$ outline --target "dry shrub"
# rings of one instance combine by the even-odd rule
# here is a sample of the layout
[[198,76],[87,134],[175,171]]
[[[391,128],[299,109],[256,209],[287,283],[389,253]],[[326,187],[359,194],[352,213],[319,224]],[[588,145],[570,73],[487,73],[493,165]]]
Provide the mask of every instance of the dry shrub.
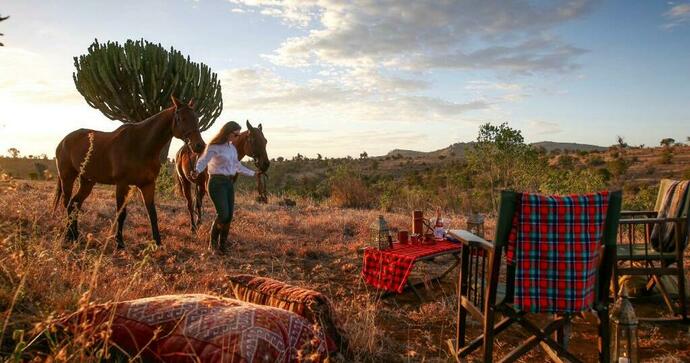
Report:
[[370,208],[372,204],[373,200],[371,192],[361,179],[352,174],[342,175],[345,173],[340,173],[331,179],[331,197],[330,199],[333,206],[344,208]]

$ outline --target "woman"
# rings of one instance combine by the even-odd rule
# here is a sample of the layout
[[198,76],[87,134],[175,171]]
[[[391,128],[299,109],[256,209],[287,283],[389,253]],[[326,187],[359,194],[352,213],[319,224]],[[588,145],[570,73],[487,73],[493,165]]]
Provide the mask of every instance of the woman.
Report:
[[217,212],[217,216],[211,227],[210,234],[209,248],[217,248],[222,255],[226,252],[226,245],[230,224],[232,220],[234,209],[234,181],[236,173],[252,176],[259,174],[241,164],[238,158],[238,154],[234,144],[240,135],[241,125],[231,120],[223,126],[216,136],[214,136],[197,162],[192,174],[193,179],[207,167],[209,175],[208,192]]

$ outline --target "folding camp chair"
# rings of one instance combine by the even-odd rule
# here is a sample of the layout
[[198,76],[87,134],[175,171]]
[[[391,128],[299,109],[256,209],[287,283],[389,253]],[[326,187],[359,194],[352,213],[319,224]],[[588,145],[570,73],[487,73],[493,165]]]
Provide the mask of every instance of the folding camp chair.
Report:
[[[495,337],[514,323],[518,323],[530,336],[499,361],[513,362],[539,344],[554,362],[564,358],[572,362],[581,361],[567,350],[567,331],[571,318],[584,311],[595,310],[599,320],[599,360],[607,363],[610,359],[609,344],[610,336],[608,311],[610,282],[615,253],[615,241],[621,205],[621,191],[564,197],[550,197],[502,191],[495,242],[489,242],[466,231],[453,231],[453,235],[463,243],[461,269],[459,279],[456,341],[448,341],[452,355],[458,360],[481,346],[483,362],[493,362],[494,344]],[[466,341],[468,313],[482,324],[482,334],[470,342]],[[527,318],[534,312],[547,313],[555,318],[542,328]],[[505,254],[507,262],[502,269],[501,262]],[[532,263],[531,269],[526,263]]]
[[[688,321],[688,307],[683,260],[684,251],[687,246],[690,225],[688,221],[688,210],[690,206],[690,191],[689,182],[663,179],[660,184],[656,205],[653,211],[622,211],[620,220],[616,263],[614,267],[614,287],[617,292],[619,288],[619,277],[629,275],[645,276],[647,279],[646,290],[651,290],[654,286],[658,288],[665,303],[674,318],[651,318],[641,317],[642,320],[681,320]],[[678,306],[672,302],[668,286],[662,276],[676,276],[677,287],[674,292],[678,294]]]

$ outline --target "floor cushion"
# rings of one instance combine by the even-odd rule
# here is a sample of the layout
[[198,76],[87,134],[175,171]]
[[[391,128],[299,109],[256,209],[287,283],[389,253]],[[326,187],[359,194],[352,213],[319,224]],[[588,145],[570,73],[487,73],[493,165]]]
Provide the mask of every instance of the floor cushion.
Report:
[[316,291],[288,284],[269,278],[244,274],[230,276],[230,284],[235,298],[243,301],[280,308],[299,314],[318,326],[324,331],[326,338],[329,353],[347,350],[347,342],[338,325],[331,304],[326,296]]
[[327,357],[324,337],[320,330],[314,328],[313,323],[298,314],[282,309],[254,304],[237,300],[202,294],[169,295],[91,306],[61,319],[61,325],[68,330],[85,329],[94,329],[93,334],[102,334],[103,330],[109,331],[109,341],[131,357],[139,355],[148,361],[185,362],[274,362],[321,361]]

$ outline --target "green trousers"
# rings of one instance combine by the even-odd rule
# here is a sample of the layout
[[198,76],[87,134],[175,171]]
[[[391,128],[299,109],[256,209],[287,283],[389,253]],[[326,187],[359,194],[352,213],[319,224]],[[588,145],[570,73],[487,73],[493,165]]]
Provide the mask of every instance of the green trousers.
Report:
[[229,177],[217,175],[211,175],[208,186],[209,195],[215,207],[217,214],[217,222],[223,224],[229,224],[231,223],[234,211],[234,187],[233,180]]

